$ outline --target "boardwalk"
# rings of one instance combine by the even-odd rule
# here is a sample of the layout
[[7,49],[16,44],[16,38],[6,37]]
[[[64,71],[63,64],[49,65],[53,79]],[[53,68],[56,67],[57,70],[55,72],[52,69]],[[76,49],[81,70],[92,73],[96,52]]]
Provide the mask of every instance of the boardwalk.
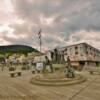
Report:
[[31,71],[25,71],[23,72],[21,77],[11,78],[8,71],[4,70],[6,71],[2,72],[0,70],[0,100],[100,100],[100,75],[91,75],[87,72],[82,72],[80,73],[84,75],[84,76],[88,78],[89,79],[85,82],[81,84],[73,85],[69,86],[57,87],[49,87],[37,86],[30,83],[30,79],[33,77],[33,73],[32,75]]

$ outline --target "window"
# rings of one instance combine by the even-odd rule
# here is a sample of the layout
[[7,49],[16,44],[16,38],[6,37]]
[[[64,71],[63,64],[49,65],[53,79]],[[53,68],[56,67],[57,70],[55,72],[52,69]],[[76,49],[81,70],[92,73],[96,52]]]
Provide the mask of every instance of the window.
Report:
[[79,54],[78,53],[78,48],[79,47],[75,46],[75,55]]
[[78,51],[76,51],[75,53],[77,56],[78,52]]
[[86,54],[88,54],[88,51],[86,51]]
[[86,50],[87,49],[87,45],[85,45]]
[[75,49],[78,49],[77,45],[76,47],[75,45]]
[[67,48],[64,50],[67,51]]

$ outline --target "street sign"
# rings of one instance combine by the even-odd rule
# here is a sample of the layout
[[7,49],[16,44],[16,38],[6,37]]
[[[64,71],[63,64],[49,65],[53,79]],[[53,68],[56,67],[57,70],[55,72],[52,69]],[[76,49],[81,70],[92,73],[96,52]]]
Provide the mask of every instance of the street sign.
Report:
[[39,62],[41,63],[36,63],[36,69],[40,71],[44,70],[43,69],[43,63]]

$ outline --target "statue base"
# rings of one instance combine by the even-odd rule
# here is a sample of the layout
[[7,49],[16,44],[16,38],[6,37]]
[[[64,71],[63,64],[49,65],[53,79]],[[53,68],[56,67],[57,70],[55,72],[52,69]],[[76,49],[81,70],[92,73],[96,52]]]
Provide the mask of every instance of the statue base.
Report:
[[31,80],[31,83],[36,85],[47,86],[64,86],[76,84],[81,83],[87,80],[86,79],[84,76],[77,74],[76,73],[75,78],[67,78],[64,74],[50,73],[48,74],[38,74],[34,76]]

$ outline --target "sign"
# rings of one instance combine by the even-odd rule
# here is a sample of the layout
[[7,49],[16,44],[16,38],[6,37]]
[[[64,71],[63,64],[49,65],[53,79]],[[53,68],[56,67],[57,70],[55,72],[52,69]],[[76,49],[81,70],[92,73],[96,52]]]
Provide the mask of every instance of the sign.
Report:
[[43,70],[43,63],[36,63],[36,69],[40,71]]

